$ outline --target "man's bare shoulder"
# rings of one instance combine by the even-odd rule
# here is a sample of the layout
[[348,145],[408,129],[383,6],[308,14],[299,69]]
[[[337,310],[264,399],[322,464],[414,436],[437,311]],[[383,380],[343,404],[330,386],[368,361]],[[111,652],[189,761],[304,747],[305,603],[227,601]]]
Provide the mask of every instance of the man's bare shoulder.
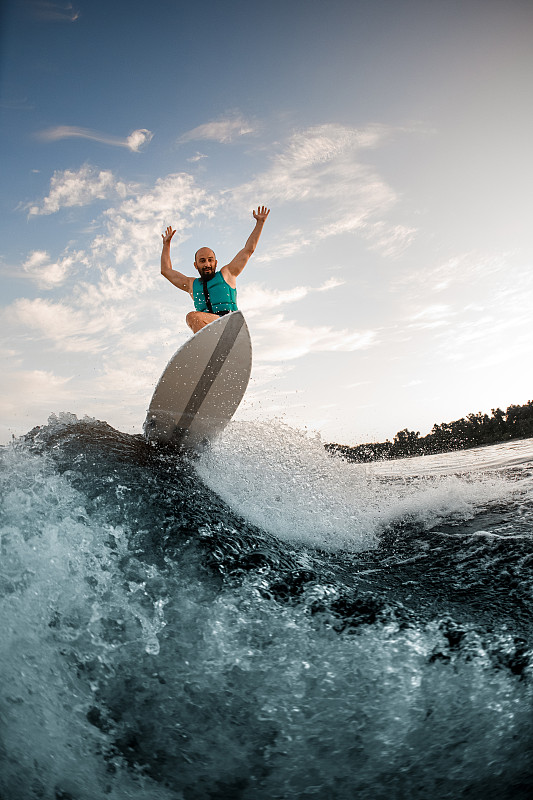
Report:
[[233,288],[236,288],[236,278],[230,270],[230,265],[226,265],[219,270],[226,283]]
[[194,278],[184,275],[178,271],[174,270],[162,272],[162,273],[173,285],[182,290],[187,292],[192,295],[193,291]]

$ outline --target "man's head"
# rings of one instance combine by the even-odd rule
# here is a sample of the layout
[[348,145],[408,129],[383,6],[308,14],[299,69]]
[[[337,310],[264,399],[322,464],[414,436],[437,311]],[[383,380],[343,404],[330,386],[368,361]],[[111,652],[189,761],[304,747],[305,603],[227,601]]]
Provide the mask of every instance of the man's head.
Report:
[[200,274],[208,279],[214,276],[217,265],[216,257],[214,251],[207,247],[202,247],[196,252],[195,257],[194,265]]

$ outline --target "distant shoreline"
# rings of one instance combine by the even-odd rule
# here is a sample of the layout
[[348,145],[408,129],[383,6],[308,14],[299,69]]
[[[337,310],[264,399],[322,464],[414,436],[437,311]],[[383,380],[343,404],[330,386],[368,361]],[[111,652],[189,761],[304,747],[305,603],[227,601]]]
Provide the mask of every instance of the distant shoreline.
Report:
[[348,460],[363,463],[451,452],[533,437],[533,400],[523,405],[510,405],[505,412],[499,408],[491,410],[491,416],[481,412],[469,414],[464,418],[448,423],[435,424],[428,436],[420,437],[420,432],[410,431],[406,428],[398,432],[392,441],[366,443],[354,446],[331,443],[324,445],[328,452],[340,455]]

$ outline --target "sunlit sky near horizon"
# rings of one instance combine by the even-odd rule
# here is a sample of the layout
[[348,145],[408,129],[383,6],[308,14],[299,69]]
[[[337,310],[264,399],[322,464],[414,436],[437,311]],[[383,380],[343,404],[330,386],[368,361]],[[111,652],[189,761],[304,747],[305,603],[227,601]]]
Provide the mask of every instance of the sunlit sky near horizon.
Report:
[[239,301],[252,335],[254,362],[251,384],[236,419],[275,418],[347,444],[388,439],[405,426],[426,435],[434,424],[533,399],[531,359],[533,352],[533,3],[529,0],[356,0],[201,3],[82,0],[71,3],[9,0],[3,5],[0,70],[2,150],[0,273],[2,278],[0,441],[5,442],[62,411],[95,417],[129,433],[140,431],[155,383],[171,355],[190,335],[183,321],[193,302],[159,275],[161,233],[168,224],[177,229],[171,254],[175,268],[193,276],[194,251],[203,244],[215,249],[221,267],[242,247],[253,227],[252,209],[263,203],[272,209],[257,250],[238,281]]

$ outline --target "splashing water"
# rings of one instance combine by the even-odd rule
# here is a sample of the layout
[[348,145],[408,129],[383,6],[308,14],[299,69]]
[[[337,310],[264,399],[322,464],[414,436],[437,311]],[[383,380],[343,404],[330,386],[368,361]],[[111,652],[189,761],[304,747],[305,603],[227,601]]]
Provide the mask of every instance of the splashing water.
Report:
[[195,465],[184,463],[95,421],[65,417],[2,452],[0,607],[3,634],[0,644],[0,796],[2,800],[131,798],[135,800],[316,798],[379,800],[387,798],[527,798],[533,786],[532,644],[533,540],[532,457],[506,470],[469,471],[467,453],[459,475],[409,473],[407,465],[360,467],[326,455],[320,442],[283,426],[233,426]]
[[442,519],[468,519],[477,507],[507,500],[514,489],[505,480],[495,475],[462,478],[454,475],[425,476],[417,481],[386,481],[376,476],[374,466],[354,464],[328,455],[321,440],[278,423],[232,425],[201,459],[197,469],[203,480],[236,511],[255,524],[282,539],[322,549],[359,551],[377,546],[381,531],[396,520],[409,518],[427,527],[435,526]]

